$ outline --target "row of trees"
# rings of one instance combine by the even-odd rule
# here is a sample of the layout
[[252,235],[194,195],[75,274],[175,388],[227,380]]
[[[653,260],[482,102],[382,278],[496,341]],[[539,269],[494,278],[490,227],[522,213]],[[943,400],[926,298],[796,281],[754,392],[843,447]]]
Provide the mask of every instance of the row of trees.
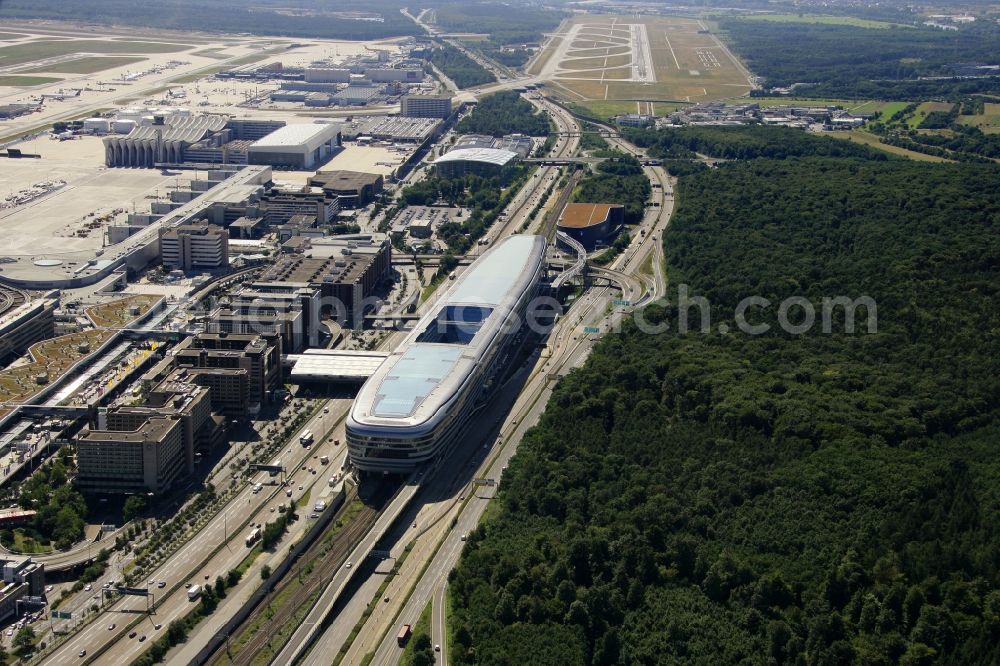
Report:
[[[701,333],[697,306],[689,309],[694,333],[679,334],[677,301],[647,307],[643,319],[666,328],[656,335],[632,325],[600,342],[585,366],[559,382],[539,425],[527,434],[504,477],[492,516],[472,533],[450,583],[456,628],[451,655],[456,664],[840,664],[999,663],[1000,659],[1000,549],[997,442],[1000,345],[993,334],[1000,236],[992,232],[1000,205],[1000,167],[833,158],[792,158],[731,163],[680,178],[677,209],[663,240],[671,280],[708,299],[709,332]],[[784,333],[778,326],[777,302],[794,294],[818,305],[824,295],[870,295],[877,303],[877,334],[866,333],[864,308],[858,312],[858,333],[845,333],[845,313],[835,315],[831,332]],[[775,306],[754,308],[751,321],[773,325],[767,335],[719,334],[714,322],[731,322],[738,301],[752,294],[770,299]]]

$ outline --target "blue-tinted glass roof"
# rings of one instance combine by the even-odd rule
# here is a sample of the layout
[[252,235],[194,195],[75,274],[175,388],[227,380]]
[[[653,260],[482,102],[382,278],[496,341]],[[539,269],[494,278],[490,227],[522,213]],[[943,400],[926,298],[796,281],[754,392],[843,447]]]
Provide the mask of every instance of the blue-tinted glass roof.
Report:
[[379,417],[404,417],[412,414],[427,396],[449,372],[461,355],[463,350],[462,346],[434,345],[415,345],[410,347],[391,369],[379,387],[373,405],[372,414]]

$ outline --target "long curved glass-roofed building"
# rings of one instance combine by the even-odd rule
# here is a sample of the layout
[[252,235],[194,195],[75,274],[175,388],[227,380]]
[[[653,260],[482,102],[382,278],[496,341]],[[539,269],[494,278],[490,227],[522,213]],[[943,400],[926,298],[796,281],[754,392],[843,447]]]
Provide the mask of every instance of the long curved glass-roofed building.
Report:
[[521,325],[528,305],[537,292],[544,271],[546,242],[543,236],[516,235],[499,242],[473,263],[450,287],[401,344],[364,384],[354,403],[346,425],[350,461],[359,471],[401,473],[409,472],[447,449],[491,388],[521,337]]

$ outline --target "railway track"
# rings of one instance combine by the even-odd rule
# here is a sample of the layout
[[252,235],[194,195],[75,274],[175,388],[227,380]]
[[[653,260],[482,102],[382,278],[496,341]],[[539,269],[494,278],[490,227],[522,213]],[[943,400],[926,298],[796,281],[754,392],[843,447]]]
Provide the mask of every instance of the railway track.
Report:
[[[278,598],[295,584],[300,571],[312,565],[308,578],[275,608],[270,602],[259,605],[228,642],[230,646],[239,642],[250,626],[256,625],[264,614],[273,613],[236,652],[230,654],[225,644],[206,662],[210,664],[232,664],[236,666],[249,666],[264,652],[276,654],[282,646],[272,643],[272,639],[281,629],[294,620],[295,614],[305,607],[312,596],[319,593],[336,571],[340,568],[356,543],[372,528],[386,503],[392,495],[392,485],[384,484],[374,491],[370,501],[342,530],[327,551],[322,536],[304,553],[298,567],[291,568],[273,589],[268,599]],[[358,495],[354,493],[345,499],[343,512]]]

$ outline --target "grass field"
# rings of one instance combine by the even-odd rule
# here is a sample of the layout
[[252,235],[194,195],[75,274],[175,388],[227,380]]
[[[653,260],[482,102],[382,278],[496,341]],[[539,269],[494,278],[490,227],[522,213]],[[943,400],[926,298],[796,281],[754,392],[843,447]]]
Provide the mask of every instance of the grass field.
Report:
[[910,127],[915,129],[923,121],[927,114],[933,111],[950,111],[953,105],[946,102],[923,102],[917,108],[913,115],[907,119],[907,123]]
[[864,144],[890,154],[907,157],[916,161],[935,162],[949,162],[946,159],[880,143],[878,137],[865,131],[855,130],[848,132],[833,132],[828,134],[828,136]]
[[631,63],[631,59],[629,55],[616,55],[612,56],[599,56],[593,57],[568,59],[563,62],[563,66],[568,69],[583,70],[597,68],[606,68],[626,66]]
[[843,16],[839,16],[783,14],[769,14],[763,15],[744,16],[740,18],[751,20],[782,22],[815,23],[837,25],[845,25],[865,28],[880,29],[887,29],[894,26],[899,27],[912,27],[905,24],[900,24]]
[[[544,63],[554,82],[568,100],[634,101],[641,100],[680,102],[697,102],[731,97],[746,93],[750,87],[742,71],[699,20],[687,18],[639,17],[583,15],[567,21],[561,40],[553,40],[538,62]],[[644,80],[633,73],[632,64],[640,64],[639,55],[632,52],[632,30],[645,37],[654,80]],[[539,73],[543,66],[535,65],[532,70]],[[602,59],[610,53],[607,63]]]
[[650,114],[658,116],[664,116],[685,105],[676,103],[620,100],[607,101],[603,100],[592,100],[576,102],[579,106],[584,107],[602,119],[609,119],[617,115],[632,113]]
[[220,59],[224,59],[230,57],[221,52],[225,50],[221,48],[209,48],[193,52],[189,55]]
[[181,51],[192,48],[188,45],[135,41],[77,40],[38,40],[0,48],[0,67],[29,63],[38,60],[80,52],[89,52],[107,54],[137,54],[170,53]]
[[144,57],[114,56],[93,56],[27,70],[29,72],[88,74],[144,61]]
[[38,76],[24,76],[13,75],[9,76],[0,76],[0,87],[20,87],[33,86],[58,82],[62,80],[61,78]]
[[25,36],[25,35],[18,33],[0,32],[0,40],[9,40],[18,39]]

